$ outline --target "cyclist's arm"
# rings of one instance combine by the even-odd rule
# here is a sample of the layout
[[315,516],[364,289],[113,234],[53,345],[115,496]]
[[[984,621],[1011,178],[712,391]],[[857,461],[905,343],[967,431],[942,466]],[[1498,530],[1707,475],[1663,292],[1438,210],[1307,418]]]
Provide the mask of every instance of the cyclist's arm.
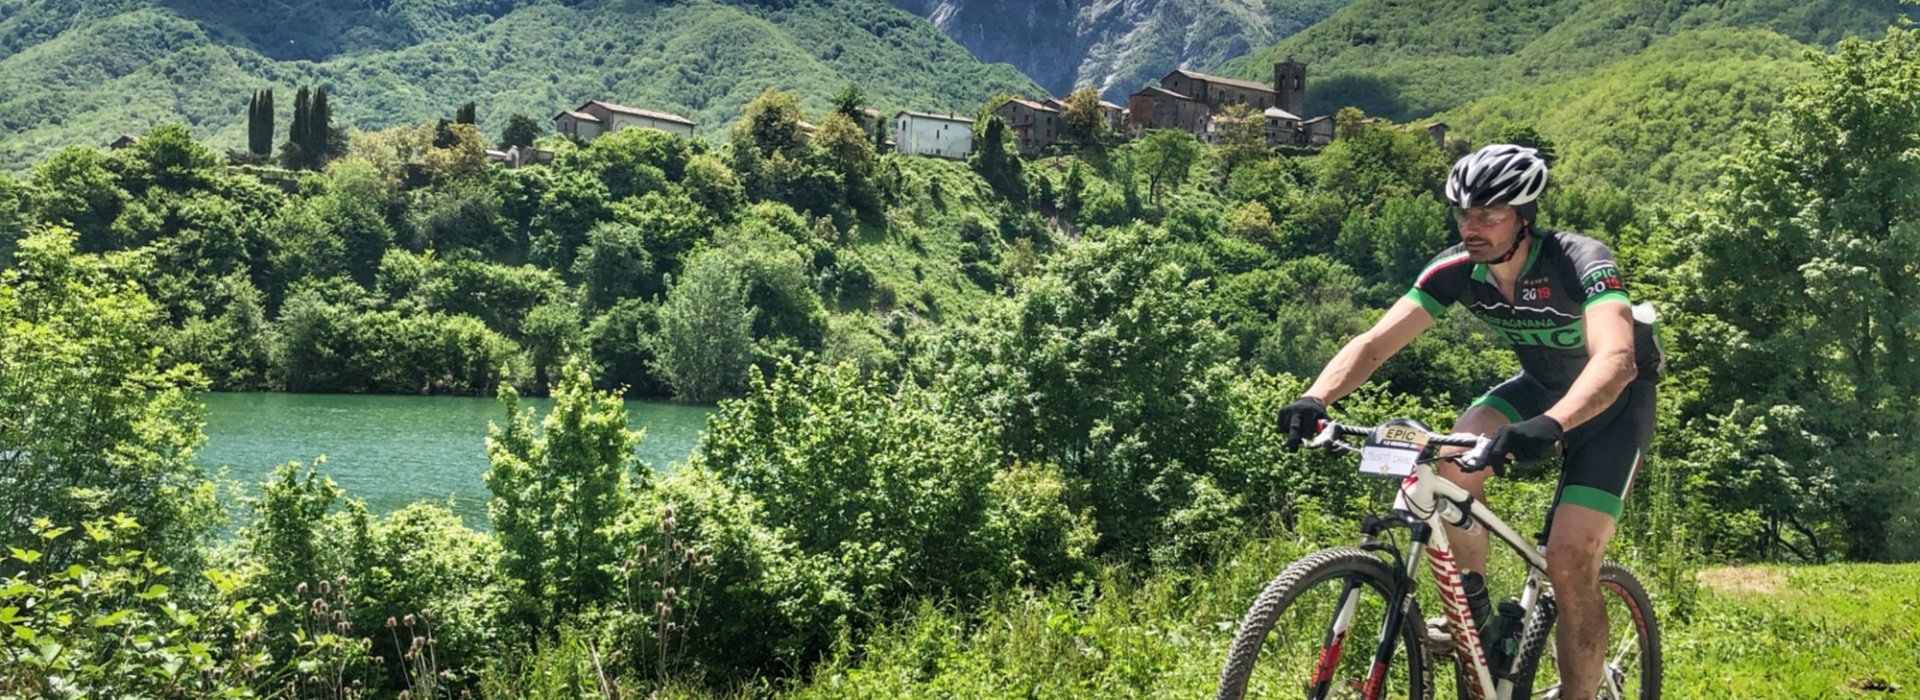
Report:
[[1599,300],[1584,311],[1584,326],[1589,361],[1563,398],[1544,413],[1560,423],[1563,430],[1569,430],[1601,413],[1614,402],[1624,387],[1637,376],[1631,307],[1621,293],[1617,299]]
[[1419,302],[1403,297],[1395,303],[1371,329],[1352,339],[1331,359],[1306,394],[1330,404],[1344,397],[1366,381],[1387,360],[1433,324],[1433,318]]

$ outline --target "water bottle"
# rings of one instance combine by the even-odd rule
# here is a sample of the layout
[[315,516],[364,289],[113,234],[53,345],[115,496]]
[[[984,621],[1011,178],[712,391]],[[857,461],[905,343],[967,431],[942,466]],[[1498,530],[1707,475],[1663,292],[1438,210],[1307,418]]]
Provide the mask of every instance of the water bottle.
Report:
[[1486,646],[1489,663],[1496,677],[1506,677],[1510,665],[1517,651],[1524,625],[1524,610],[1517,600],[1509,598],[1499,604],[1497,617],[1492,623]]

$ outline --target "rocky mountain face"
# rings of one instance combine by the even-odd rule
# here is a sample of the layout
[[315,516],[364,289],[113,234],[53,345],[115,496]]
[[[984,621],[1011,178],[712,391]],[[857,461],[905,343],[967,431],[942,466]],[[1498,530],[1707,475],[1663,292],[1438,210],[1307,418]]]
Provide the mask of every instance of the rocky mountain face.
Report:
[[894,5],[924,17],[984,62],[1003,62],[1013,65],[1055,95],[1064,96],[1080,85],[1095,84],[1106,98],[1117,101],[1178,67],[1205,71],[1258,48],[1266,47],[1322,19],[1349,3],[1345,0],[892,0]]

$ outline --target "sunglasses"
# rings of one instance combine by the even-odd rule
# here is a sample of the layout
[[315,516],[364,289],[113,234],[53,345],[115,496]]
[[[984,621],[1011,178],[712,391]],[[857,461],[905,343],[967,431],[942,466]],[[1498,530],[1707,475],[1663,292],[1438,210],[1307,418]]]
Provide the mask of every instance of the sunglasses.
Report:
[[1508,221],[1513,215],[1513,210],[1509,207],[1474,207],[1470,208],[1453,208],[1452,213],[1457,224],[1473,224],[1480,227],[1488,227],[1501,225]]

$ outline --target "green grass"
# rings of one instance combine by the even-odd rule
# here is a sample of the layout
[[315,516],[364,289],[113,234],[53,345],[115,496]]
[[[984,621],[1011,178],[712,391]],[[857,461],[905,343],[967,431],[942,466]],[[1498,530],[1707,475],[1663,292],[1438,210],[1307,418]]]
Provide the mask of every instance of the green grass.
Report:
[[[1269,577],[1319,542],[1345,541],[1343,533],[1330,531],[1307,537],[1257,539],[1215,566],[1144,578],[1124,569],[1109,568],[1083,586],[1008,594],[971,616],[950,605],[926,603],[885,627],[860,651],[846,650],[823,665],[809,682],[786,694],[795,698],[1190,698],[1211,696],[1223,656],[1242,613]],[[1920,565],[1848,565],[1719,569],[1706,572],[1691,615],[1685,620],[1670,614],[1661,590],[1652,592],[1665,616],[1666,698],[1815,698],[1908,697],[1920,687]],[[1441,681],[1440,697],[1449,697],[1450,684]]]
[[1837,564],[1824,566],[1790,567],[1773,566],[1711,569],[1702,573],[1701,605],[1693,619],[1672,626],[1666,642],[1668,696],[1679,698],[1818,698],[1909,697],[1920,693],[1920,564]]

